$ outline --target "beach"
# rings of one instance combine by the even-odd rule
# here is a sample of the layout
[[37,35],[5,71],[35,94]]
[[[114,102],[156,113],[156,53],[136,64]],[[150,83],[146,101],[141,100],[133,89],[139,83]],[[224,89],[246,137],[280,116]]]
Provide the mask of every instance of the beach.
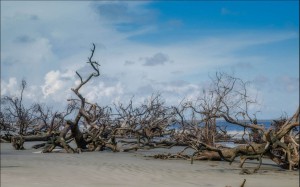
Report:
[[[163,160],[147,157],[158,152],[163,153],[176,151],[176,148],[172,150],[162,150],[164,149],[140,151],[130,153],[96,152],[87,152],[79,154],[55,153],[44,154],[39,152],[39,150],[31,149],[32,143],[25,143],[26,150],[20,151],[14,150],[10,144],[6,143],[1,143],[1,187],[16,187],[20,186],[27,187],[50,187],[54,186],[73,187],[87,187],[112,186],[139,187],[143,186],[148,187],[165,187],[169,186],[174,187],[197,187],[201,186],[220,187],[230,186],[235,187],[239,187],[246,178],[245,187],[261,187],[265,186],[280,187],[295,187],[299,186],[299,171],[289,171],[281,169],[270,160],[264,159],[260,170],[256,174],[248,175],[240,175],[239,158],[230,166],[228,162],[214,161],[194,161],[194,165],[187,160]],[[246,165],[250,167],[256,167],[256,161],[249,161]]]

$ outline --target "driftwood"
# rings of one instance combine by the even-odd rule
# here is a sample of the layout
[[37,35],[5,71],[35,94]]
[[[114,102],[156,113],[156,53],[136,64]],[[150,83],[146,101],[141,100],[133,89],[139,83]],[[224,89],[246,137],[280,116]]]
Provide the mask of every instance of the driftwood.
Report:
[[[257,168],[255,168],[253,172],[255,172],[260,168],[262,156],[266,156],[282,167],[291,170],[299,167],[299,144],[296,143],[291,135],[289,135],[290,132],[294,127],[299,126],[299,107],[294,115],[284,123],[284,125],[276,132],[269,130],[264,133],[264,137],[265,143],[257,144],[252,143],[245,145],[240,145],[234,148],[225,148],[221,149],[199,142],[198,149],[194,154],[195,155],[200,153],[200,159],[222,159],[230,162],[231,163],[236,157],[241,156],[241,162],[240,166],[241,169],[246,159],[259,159],[259,164]],[[282,150],[285,154],[284,157],[280,157],[273,152],[278,149]],[[284,136],[288,136],[290,141],[289,142],[281,141]],[[203,152],[202,150],[206,150]]]
[[24,148],[24,142],[41,141],[47,141],[51,138],[52,134],[45,134],[47,135],[39,136],[34,135],[32,136],[13,136],[11,139],[12,144],[15,149],[18,150],[23,150]]
[[[27,84],[23,80],[20,98],[4,97],[7,106],[0,116],[0,129],[17,132],[18,136],[6,137],[1,137],[1,141],[10,139],[14,148],[18,150],[24,149],[23,142],[36,141],[44,141],[33,148],[43,148],[43,153],[51,153],[57,146],[62,148],[68,153],[74,153],[109,150],[115,152],[127,152],[142,149],[169,148],[176,146],[185,146],[184,150],[174,154],[158,155],[154,158],[169,159],[190,159],[192,163],[195,160],[223,160],[232,163],[236,157],[240,157],[242,173],[254,173],[261,167],[262,157],[268,157],[280,166],[290,170],[299,168],[299,140],[297,132],[299,136],[299,107],[292,117],[274,122],[279,125],[272,129],[265,129],[264,124],[258,124],[255,113],[250,116],[249,107],[257,102],[247,94],[247,82],[224,73],[217,73],[212,80],[212,85],[200,95],[196,101],[183,101],[177,106],[166,106],[160,94],[154,94],[142,104],[134,104],[133,98],[126,104],[119,103],[114,105],[114,110],[107,106],[101,106],[96,103],[90,103],[81,93],[83,87],[94,78],[100,76],[99,65],[93,58],[96,47],[94,43],[87,61],[91,68],[91,73],[85,76],[76,71],[80,83],[71,89],[76,97],[68,100],[69,104],[65,112],[54,112],[49,108],[36,104],[28,108],[23,105],[22,100],[23,92]],[[228,124],[243,127],[244,133],[240,141],[244,144],[233,148],[217,146],[216,141],[229,140],[234,137],[227,133],[226,126],[217,126],[217,120],[224,119]],[[257,159],[260,163],[252,171],[242,167],[247,159]],[[188,148],[193,150],[193,155],[188,155],[183,152]],[[73,112],[74,119],[65,119]],[[69,146],[71,141],[75,143],[76,147]],[[249,130],[249,139],[244,138]]]

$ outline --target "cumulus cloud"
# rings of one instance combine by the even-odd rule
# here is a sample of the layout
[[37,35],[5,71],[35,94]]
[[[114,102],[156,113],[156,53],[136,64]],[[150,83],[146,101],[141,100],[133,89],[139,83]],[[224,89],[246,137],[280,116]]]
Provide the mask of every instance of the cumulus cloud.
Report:
[[181,80],[176,80],[178,81],[161,82],[155,81],[157,82],[149,82],[148,84],[141,86],[135,91],[135,95],[139,97],[144,98],[147,96],[149,96],[153,93],[160,93],[163,97],[168,105],[177,105],[183,99],[194,100],[200,96],[201,85],[191,83]]
[[[8,81],[2,80],[1,81],[1,96],[20,97],[21,91],[21,86],[19,81],[14,77],[10,77]],[[33,85],[31,85],[27,83],[27,84],[23,93],[23,100],[25,103],[26,104],[30,105],[35,102],[39,102],[42,94],[40,90],[37,86]]]
[[[52,104],[56,101],[64,102],[66,98],[74,95],[70,89],[79,81],[75,73],[76,69],[84,76],[90,73],[91,68],[86,64],[91,42],[96,43],[96,52],[93,57],[101,64],[100,70],[101,75],[83,87],[84,96],[94,101],[100,100],[100,104],[109,103],[115,100],[126,101],[125,97],[136,95],[143,99],[152,92],[161,91],[170,103],[179,101],[184,97],[195,98],[201,89],[201,81],[208,80],[208,73],[214,73],[216,68],[237,67],[237,76],[243,76],[246,81],[250,79],[262,84],[265,80],[261,77],[256,77],[258,73],[253,71],[259,70],[261,65],[266,64],[265,57],[269,54],[259,53],[253,53],[252,49],[257,46],[262,49],[271,44],[298,39],[298,32],[288,31],[264,31],[246,30],[242,32],[238,31],[230,34],[221,30],[217,33],[212,33],[208,35],[191,35],[192,39],[176,35],[176,41],[157,45],[152,45],[156,41],[146,42],[156,33],[162,24],[169,27],[181,27],[184,21],[174,18],[169,18],[161,23],[158,12],[151,6],[146,6],[152,2],[128,2],[120,1],[107,2],[103,1],[95,2],[80,2],[76,3],[64,2],[31,2],[3,2],[4,7],[1,18],[1,39],[1,61],[3,70],[1,80],[1,92],[8,94],[13,93],[10,88],[17,87],[16,81],[26,77],[29,85],[32,85],[32,92],[40,94],[42,99]],[[278,78],[275,83],[285,86],[282,93],[296,92],[297,88],[296,82],[300,80],[293,75],[288,78]],[[232,14],[232,10],[224,8],[220,12],[226,15]],[[143,35],[143,40],[138,42],[133,38],[138,35]],[[269,79],[264,86],[270,87],[271,78],[266,75]],[[275,58],[272,65],[280,64]],[[252,53],[248,53],[247,49],[251,49]],[[144,68],[149,66],[154,68]]]
[[157,53],[155,54],[151,57],[147,57],[143,58],[141,58],[145,61],[143,65],[146,66],[153,66],[162,65],[166,63],[166,62],[170,62],[168,55],[167,55],[163,53]]
[[17,87],[17,79],[15,77],[11,77],[6,83],[6,81],[1,79],[1,95],[16,95]]
[[181,80],[177,80],[179,81],[174,81],[166,83],[162,83],[161,86],[162,86],[162,90],[174,93],[181,94],[187,94],[192,92],[196,90],[199,90],[199,86],[195,84],[192,84],[188,82]]
[[75,75],[74,77],[75,72],[70,70],[63,71],[57,70],[51,70],[45,75],[43,84],[41,87],[44,99],[50,97],[56,101],[62,101],[68,97],[71,93],[71,92],[70,88],[76,84]]
[[64,81],[60,80],[61,76],[60,71],[50,71],[50,72],[46,74],[45,79],[45,83],[42,87],[42,92],[43,90],[44,97],[46,97],[51,94],[55,94],[57,91],[63,87],[63,82]]
[[101,103],[103,105],[110,105],[119,100],[123,93],[123,89],[124,89],[120,82],[115,85],[107,85],[103,82],[99,82],[98,84],[93,84],[92,86],[90,85],[83,89],[83,93],[86,97],[88,101],[93,102]]

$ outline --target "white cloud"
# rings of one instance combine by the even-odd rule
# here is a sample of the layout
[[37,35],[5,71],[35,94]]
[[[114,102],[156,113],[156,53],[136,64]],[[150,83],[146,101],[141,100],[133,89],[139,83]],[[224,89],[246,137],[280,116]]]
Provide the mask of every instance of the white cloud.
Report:
[[5,80],[1,80],[1,95],[14,95],[12,96],[16,95],[17,87],[17,79],[15,77],[11,77],[11,79],[10,77],[7,83]]
[[140,58],[145,61],[143,65],[146,66],[152,66],[161,65],[165,64],[165,63],[170,61],[168,55],[161,53],[157,53],[155,54],[151,57]]
[[[207,81],[209,74],[226,67],[245,67],[238,69],[236,76],[243,76],[249,80],[254,79],[257,74],[251,74],[246,70],[256,70],[259,65],[265,63],[265,55],[260,53],[256,54],[248,54],[246,49],[272,44],[298,38],[297,33],[288,31],[266,31],[246,30],[229,33],[202,35],[193,35],[192,40],[177,40],[173,42],[157,45],[133,41],[130,37],[157,32],[158,28],[157,20],[159,15],[155,10],[147,7],[150,2],[79,2],[73,3],[67,2],[43,2],[1,2],[2,7],[1,26],[1,51],[1,65],[4,70],[1,79],[1,88],[2,94],[12,94],[17,88],[17,81],[25,77],[32,91],[43,101],[51,103],[60,102],[66,102],[66,98],[75,97],[70,88],[75,86],[78,81],[75,72],[77,70],[84,75],[88,74],[90,70],[86,63],[92,41],[96,44],[96,52],[93,58],[101,64],[100,70],[101,75],[83,87],[83,92],[88,100],[104,103],[112,103],[112,101],[125,101],[128,96],[136,95],[140,98],[145,98],[152,91],[161,91],[170,103],[180,101],[182,97],[195,98],[199,93],[202,83]],[[297,88],[290,79],[281,79],[282,84],[290,85],[285,90],[294,92]],[[183,21],[176,19],[170,19],[170,24],[181,25]],[[221,13],[229,14],[233,12],[228,9],[222,9]],[[181,84],[175,84],[176,81],[185,81]],[[150,67],[145,65],[155,65]]]
[[[46,38],[36,38],[32,39],[26,38],[29,36],[16,36],[16,39],[21,41],[23,42],[18,42],[17,44],[13,43],[9,43],[5,45],[5,47],[2,52],[3,57],[2,58],[2,59],[16,62],[19,64],[28,65],[34,65],[38,64],[42,62],[48,62],[52,59],[54,55],[53,55],[51,47],[52,47],[48,39]],[[28,41],[31,40],[33,41]]]
[[[19,81],[14,77],[10,77],[7,83],[5,80],[1,80],[1,96],[20,97],[21,91],[21,86]],[[23,93],[23,101],[25,104],[26,105],[30,105],[36,102],[38,102],[42,101],[42,94],[37,86],[33,85],[31,85],[27,83],[25,89]]]
[[55,94],[58,90],[62,88],[63,84],[63,81],[60,80],[61,76],[59,71],[50,71],[50,72],[46,74],[45,79],[45,83],[42,87],[43,92],[45,99],[48,95],[52,94]]
[[90,85],[84,88],[82,91],[86,98],[89,102],[97,102],[102,104],[103,105],[111,105],[115,102],[119,100],[124,92],[124,89],[120,82],[115,85],[111,86],[107,85],[103,82],[99,82],[99,84],[96,84]]

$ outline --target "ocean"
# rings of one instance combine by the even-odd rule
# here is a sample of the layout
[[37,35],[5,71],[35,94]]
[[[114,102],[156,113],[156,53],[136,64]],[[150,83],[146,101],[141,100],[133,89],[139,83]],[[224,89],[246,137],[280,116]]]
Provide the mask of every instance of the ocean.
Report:
[[[229,123],[224,120],[217,120],[216,122],[217,127],[219,127],[222,129],[226,129],[228,135],[234,135],[234,138],[239,139],[241,139],[244,133],[244,127],[237,125]],[[266,130],[270,128],[271,126],[272,120],[258,120],[258,124],[261,125],[263,125]],[[170,129],[181,130],[180,125],[177,123],[173,123],[175,124],[170,125],[168,129]],[[246,129],[246,136],[243,137],[246,139],[248,138],[247,134],[248,134],[249,129]]]

